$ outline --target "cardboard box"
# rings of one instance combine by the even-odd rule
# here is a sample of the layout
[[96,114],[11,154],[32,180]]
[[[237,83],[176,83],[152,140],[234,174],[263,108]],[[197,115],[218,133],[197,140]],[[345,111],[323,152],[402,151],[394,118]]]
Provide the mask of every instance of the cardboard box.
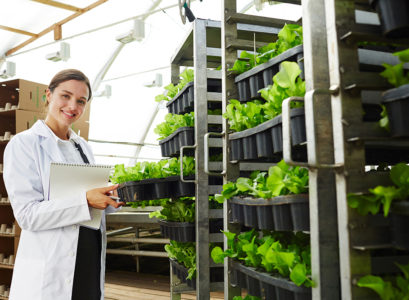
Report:
[[89,103],[86,110],[83,114],[80,119],[78,119],[73,125],[72,123],[71,129],[77,134],[86,140],[88,140],[89,130],[90,107]]
[[41,112],[45,111],[46,95],[45,93],[47,88],[47,85],[42,84],[21,79],[16,79],[14,80],[4,81],[0,83],[0,107],[5,107],[6,103],[11,103],[11,105],[17,105],[19,109],[31,111],[36,111]]
[[44,120],[47,113],[43,112],[29,111],[21,110],[17,110],[16,113],[16,119],[15,117],[16,126],[15,124],[16,129],[15,133],[18,133],[28,129],[38,120]]
[[[31,111],[17,110],[15,117],[15,130],[11,130],[12,134],[21,132],[28,129],[38,120],[44,120],[46,116],[46,112],[35,112]],[[85,139],[88,140],[89,128],[89,120],[85,114],[71,126],[73,131],[78,134]],[[13,122],[14,120],[7,122],[7,119],[0,120],[0,123],[4,122],[8,124]],[[2,134],[0,131],[0,135]]]
[[88,140],[89,130],[89,121],[87,120],[78,120],[78,121],[74,123],[71,127],[72,130],[77,134],[86,140]]

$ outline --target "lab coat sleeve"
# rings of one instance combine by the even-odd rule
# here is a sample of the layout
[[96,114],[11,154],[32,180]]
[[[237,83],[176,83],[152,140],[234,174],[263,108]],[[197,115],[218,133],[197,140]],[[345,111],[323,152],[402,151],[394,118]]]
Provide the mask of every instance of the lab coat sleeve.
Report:
[[85,191],[77,194],[68,195],[62,199],[44,199],[45,196],[42,177],[42,169],[39,164],[38,152],[33,147],[33,141],[26,137],[17,135],[10,141],[5,150],[4,157],[4,181],[16,220],[22,229],[30,231],[36,231],[47,230],[80,223],[91,219]]

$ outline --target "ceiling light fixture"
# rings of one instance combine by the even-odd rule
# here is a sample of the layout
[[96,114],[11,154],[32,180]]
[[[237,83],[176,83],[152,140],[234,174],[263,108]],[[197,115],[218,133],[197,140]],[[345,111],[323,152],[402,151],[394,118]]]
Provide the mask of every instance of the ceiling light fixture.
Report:
[[67,61],[70,57],[70,46],[69,44],[65,42],[61,42],[60,45],[60,51],[59,51],[52,53],[46,55],[46,59],[52,61],[56,62],[59,61]]
[[106,84],[103,91],[99,91],[93,94],[93,97],[103,97],[110,98],[110,97],[112,94],[112,89],[111,85]]
[[[10,61],[6,61],[5,64],[5,68],[1,69],[0,72],[0,77],[4,79],[7,79],[16,75],[16,65],[15,63]],[[1,63],[0,65],[1,67]]]
[[146,87],[161,87],[162,85],[162,74],[160,73],[156,73],[155,75],[155,79],[153,81],[146,83],[142,84]]
[[144,39],[145,37],[145,25],[144,21],[139,19],[135,19],[134,21],[134,25],[132,30],[126,33],[120,35],[116,37],[116,40],[124,44],[126,44],[135,41],[140,41]]

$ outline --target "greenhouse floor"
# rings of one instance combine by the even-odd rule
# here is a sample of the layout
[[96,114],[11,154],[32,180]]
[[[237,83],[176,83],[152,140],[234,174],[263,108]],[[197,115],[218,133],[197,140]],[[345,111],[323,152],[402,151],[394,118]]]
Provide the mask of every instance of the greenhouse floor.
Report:
[[[105,300],[166,300],[170,300],[170,283],[169,276],[153,274],[139,273],[127,271],[106,271],[105,294]],[[224,299],[223,292],[213,292],[210,299],[215,300]],[[181,300],[196,299],[195,294],[182,294]]]

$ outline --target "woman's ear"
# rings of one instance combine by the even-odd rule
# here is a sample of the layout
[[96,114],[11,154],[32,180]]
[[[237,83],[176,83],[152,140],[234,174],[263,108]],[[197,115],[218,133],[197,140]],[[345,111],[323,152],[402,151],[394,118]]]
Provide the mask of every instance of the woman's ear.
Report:
[[46,100],[49,105],[51,97],[52,91],[51,93],[50,89],[47,88],[46,91]]

